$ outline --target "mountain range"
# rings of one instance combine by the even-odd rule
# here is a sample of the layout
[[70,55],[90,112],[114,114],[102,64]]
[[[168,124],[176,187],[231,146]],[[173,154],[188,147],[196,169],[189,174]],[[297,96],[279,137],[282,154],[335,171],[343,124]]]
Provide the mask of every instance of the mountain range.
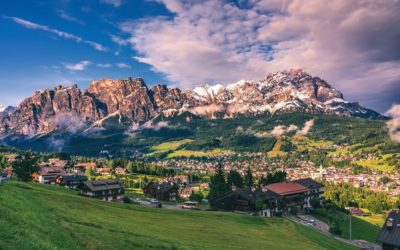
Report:
[[120,80],[104,79],[92,81],[88,89],[80,90],[77,85],[66,87],[60,86],[42,91],[36,91],[32,96],[25,99],[15,108],[0,108],[0,135],[4,136],[13,135],[20,135],[30,137],[47,133],[60,129],[69,128],[73,133],[75,128],[101,127],[109,119],[117,119],[118,126],[130,128],[149,122],[158,117],[170,117],[185,114],[192,114],[187,119],[194,116],[206,119],[225,118],[234,118],[239,116],[270,115],[283,113],[300,112],[376,119],[385,118],[381,114],[361,106],[355,102],[349,102],[344,99],[343,94],[319,77],[313,76],[302,70],[289,70],[267,75],[265,79],[259,81],[249,80],[242,80],[226,86],[218,85],[211,86],[207,84],[184,91],[178,88],[170,88],[165,85],[158,85],[148,88],[142,78]]

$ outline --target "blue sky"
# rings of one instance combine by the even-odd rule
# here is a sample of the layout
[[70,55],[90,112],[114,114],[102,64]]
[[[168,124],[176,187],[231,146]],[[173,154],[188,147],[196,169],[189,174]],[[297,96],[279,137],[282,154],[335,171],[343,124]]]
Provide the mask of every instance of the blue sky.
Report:
[[[127,1],[120,7],[100,1],[2,1],[1,6],[0,31],[2,35],[0,50],[1,57],[0,62],[0,100],[2,104],[16,104],[24,97],[30,96],[34,90],[52,87],[58,84],[68,85],[75,83],[84,88],[88,86],[91,80],[105,77],[114,78],[121,78],[141,76],[150,84],[167,81],[160,74],[150,71],[151,66],[132,59],[136,52],[125,46],[120,46],[112,41],[111,35],[118,35],[120,31],[115,25],[125,20],[133,20],[155,15],[170,15],[164,6],[156,2]],[[13,20],[14,17],[53,29],[75,35],[86,41],[93,41],[104,47],[106,51],[100,51],[89,44],[62,37],[50,31],[36,28],[28,28]],[[79,71],[79,64],[85,61],[89,62],[83,69]],[[75,69],[67,66],[77,66]]]
[[346,98],[382,112],[386,110],[393,104],[400,102],[400,51],[398,44],[400,37],[400,2],[396,0],[379,1],[359,0],[352,1],[344,0],[332,1],[310,0],[306,2],[298,0],[243,0],[231,1],[215,0],[211,1],[145,0],[102,0],[80,1],[76,0],[30,1],[5,0],[0,2],[0,30],[1,34],[0,59],[0,105],[15,105],[38,89],[52,88],[56,85],[70,85],[75,82],[82,88],[87,88],[92,79],[109,78],[117,79],[141,76],[149,86],[159,83],[188,88],[204,83],[229,83],[244,79],[261,80],[269,73],[292,68],[302,68],[310,73],[321,77],[343,92]]

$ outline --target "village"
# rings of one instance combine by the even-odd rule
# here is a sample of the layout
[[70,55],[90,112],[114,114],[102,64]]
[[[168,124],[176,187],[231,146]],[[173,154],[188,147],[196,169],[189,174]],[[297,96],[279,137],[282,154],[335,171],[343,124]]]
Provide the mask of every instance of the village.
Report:
[[[241,175],[246,175],[246,168],[240,168],[235,164],[230,164],[226,161],[222,164],[216,161],[202,162],[205,160],[187,159],[174,160],[166,163],[176,165],[176,175],[154,178],[145,175],[140,181],[139,186],[132,187],[132,182],[126,179],[133,174],[123,166],[111,167],[105,167],[101,163],[103,159],[82,162],[74,159],[49,158],[45,161],[39,162],[38,171],[32,174],[32,180],[38,183],[63,186],[66,188],[78,191],[79,195],[90,198],[127,203],[134,203],[146,206],[170,209],[183,209],[220,210],[268,217],[275,216],[284,216],[298,223],[315,228],[323,233],[331,233],[331,227],[322,221],[308,214],[314,209],[322,206],[322,199],[325,189],[321,180],[333,183],[345,182],[357,187],[367,186],[381,190],[391,191],[395,195],[394,190],[386,186],[385,190],[380,183],[381,176],[376,172],[372,175],[362,174],[353,175],[349,169],[330,167],[326,168],[316,167],[310,162],[302,162],[297,168],[274,168],[274,171],[286,171],[287,175],[286,180],[265,185],[240,187],[233,185],[225,191],[210,199],[206,196],[210,190],[210,183],[201,178],[194,180],[192,174],[196,173],[201,175],[216,176],[219,171],[237,171]],[[256,179],[262,176],[268,175],[269,171],[258,168],[254,168],[252,175]],[[6,154],[5,158],[9,164],[20,160],[21,156],[17,154]],[[14,174],[11,168],[3,170],[2,177],[10,177]],[[370,243],[364,241],[356,241],[349,244],[372,247]],[[360,209],[350,208],[350,213],[354,215],[360,215]],[[394,175],[388,175],[394,182],[398,183],[398,177]],[[385,224],[382,230],[382,236],[388,229],[390,225]],[[396,220],[397,213],[391,213],[388,220],[390,222],[392,217]],[[161,161],[153,164],[164,164],[165,169],[172,167]],[[256,155],[262,163],[260,155]],[[202,194],[199,199],[197,194]]]
[[[308,178],[322,182],[328,182],[336,184],[343,183],[347,183],[356,188],[367,187],[373,191],[380,192],[384,192],[391,196],[395,197],[400,195],[400,170],[396,170],[387,172],[372,170],[361,169],[361,171],[355,171],[353,167],[317,166],[311,160],[298,159],[293,163],[289,165],[283,159],[272,159],[261,153],[251,153],[244,155],[237,155],[223,154],[211,157],[174,158],[164,160],[150,161],[149,164],[165,169],[172,169],[174,172],[174,176],[169,176],[154,178],[150,175],[140,181],[139,186],[141,187],[149,182],[168,182],[185,187],[180,189],[180,198],[187,199],[192,192],[199,192],[208,189],[208,176],[215,174],[216,167],[221,163],[225,172],[235,171],[244,177],[246,170],[250,168],[255,179],[259,179],[266,176],[271,172],[282,171],[286,172],[287,176],[287,180],[292,181]],[[105,158],[94,158],[89,162],[81,162],[78,160],[64,160],[56,158],[51,158],[44,162],[39,162],[39,171],[32,174],[34,181],[47,184],[53,184],[63,181],[59,179],[63,174],[66,179],[88,180],[87,174],[93,175],[92,179],[106,180],[114,177],[125,177],[129,176],[129,170],[124,166],[104,166]],[[8,164],[18,160],[20,155],[13,153],[4,155]],[[121,178],[127,187],[132,187],[134,182],[126,180],[128,178]],[[197,180],[193,180],[193,176],[197,176]],[[137,182],[135,187],[138,187]]]
[[[202,191],[208,191],[209,187],[208,183],[191,183],[188,177],[184,175],[178,175],[160,179],[159,182],[150,181],[144,184],[142,188],[144,196],[151,198],[151,204],[157,204],[162,201],[166,202],[189,201],[188,203],[184,203],[183,208],[199,208],[198,203],[210,203],[211,207],[226,210],[253,213],[269,217],[275,215],[294,209],[306,210],[311,209],[313,202],[321,203],[321,197],[323,193],[323,185],[309,178],[300,179],[288,182],[288,181],[275,183],[257,188],[253,187],[243,187],[241,188],[233,186],[231,191],[228,190],[217,197],[209,201],[204,198],[194,203],[190,200],[192,194]],[[121,167],[113,169],[109,168],[96,168],[96,162],[90,162],[84,163],[78,162],[74,163],[72,168],[69,161],[56,158],[51,158],[46,162],[39,162],[39,172],[32,173],[33,181],[39,183],[63,186],[70,189],[79,190],[80,195],[88,197],[97,198],[106,201],[122,201],[126,203],[136,202],[143,204],[147,204],[139,199],[131,199],[128,194],[130,189],[126,185],[121,177],[128,174],[127,170]],[[91,181],[85,173],[92,170],[100,178]],[[18,157],[12,157],[13,161],[18,161]],[[188,206],[189,202],[194,205]],[[10,174],[8,171],[3,174]],[[258,202],[262,202],[261,206]]]
[[[215,168],[219,162],[223,163],[225,171],[235,170],[244,175],[247,168],[251,167],[255,177],[259,178],[266,175],[271,172],[280,171],[286,171],[288,180],[294,180],[304,178],[310,178],[322,181],[331,182],[335,184],[342,183],[348,183],[357,188],[364,187],[369,187],[372,191],[385,192],[394,197],[400,195],[400,169],[385,172],[377,170],[362,168],[358,169],[348,166],[339,167],[332,165],[324,167],[321,165],[317,166],[311,160],[297,159],[292,164],[287,164],[281,159],[277,160],[269,158],[262,153],[249,153],[240,160],[235,159],[235,156],[229,155],[222,155],[213,157],[193,158],[186,158],[161,160],[152,162],[156,165],[163,167],[173,168],[185,174],[198,174],[205,175],[215,173]],[[371,158],[371,155],[367,155],[366,159]]]

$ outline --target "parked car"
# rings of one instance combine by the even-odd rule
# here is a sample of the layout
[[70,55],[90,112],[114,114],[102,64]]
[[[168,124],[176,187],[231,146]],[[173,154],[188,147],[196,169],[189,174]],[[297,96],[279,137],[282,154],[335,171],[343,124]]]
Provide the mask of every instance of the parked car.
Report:
[[155,205],[159,204],[159,201],[156,199],[150,199],[150,203]]
[[186,202],[182,205],[183,210],[184,209],[198,209],[199,207],[199,206],[198,202],[188,201]]
[[131,200],[133,201],[132,202],[136,204],[142,204],[142,202],[139,198],[135,198]]
[[310,219],[310,221],[309,219],[307,223],[310,225],[315,225],[315,220],[314,219]]

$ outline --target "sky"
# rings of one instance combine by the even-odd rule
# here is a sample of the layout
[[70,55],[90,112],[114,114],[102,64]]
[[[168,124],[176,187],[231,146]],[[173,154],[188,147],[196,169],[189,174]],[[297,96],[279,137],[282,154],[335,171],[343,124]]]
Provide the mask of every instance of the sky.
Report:
[[228,84],[243,79],[262,80],[270,73],[299,67],[311,74],[322,78],[342,92],[347,100],[356,101],[365,106],[383,113],[400,100],[400,0],[248,0],[225,1],[221,0],[202,1],[152,0],[2,0],[0,7],[0,105],[16,105],[35,91],[61,85],[68,86],[76,83],[83,89],[87,88],[92,80],[104,78],[121,79],[129,77],[142,77],[149,86],[161,83],[186,89],[203,84]]

